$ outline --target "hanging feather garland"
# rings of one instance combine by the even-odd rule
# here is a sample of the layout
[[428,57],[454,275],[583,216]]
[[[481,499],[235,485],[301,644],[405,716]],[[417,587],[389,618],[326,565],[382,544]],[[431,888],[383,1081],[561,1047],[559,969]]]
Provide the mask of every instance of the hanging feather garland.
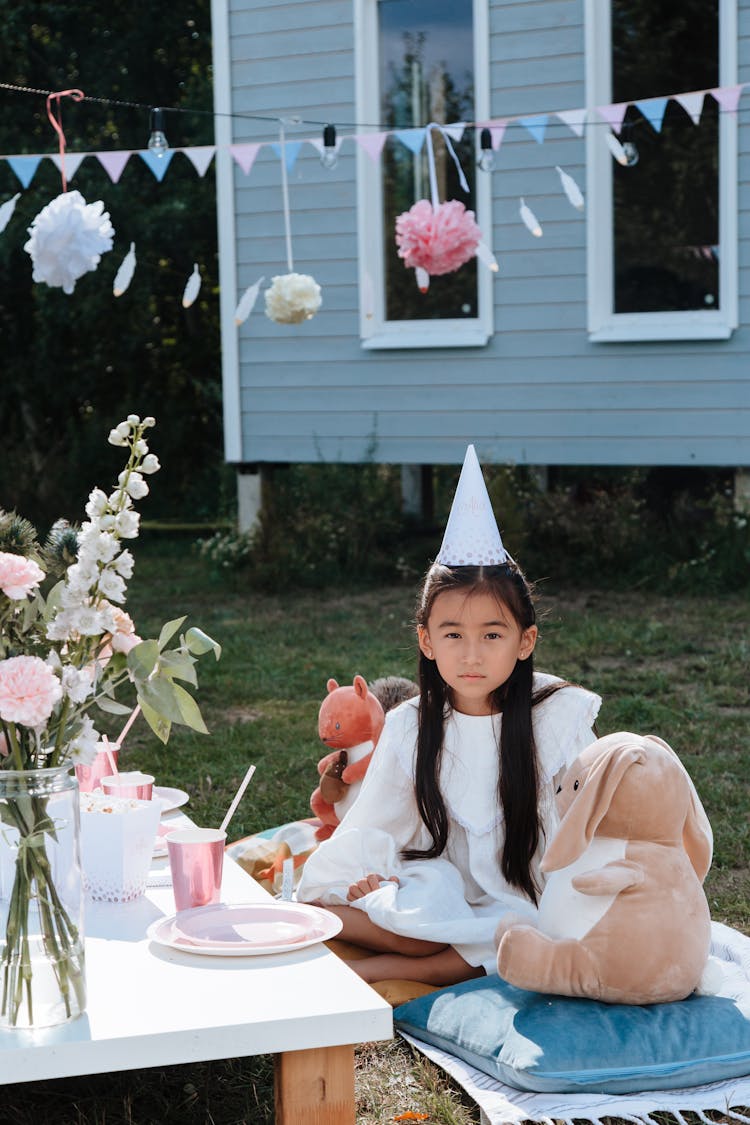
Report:
[[120,297],[128,288],[133,277],[136,265],[135,244],[131,242],[129,250],[118,268],[113,284],[113,293],[115,297]]
[[480,261],[493,272],[499,272],[499,265],[495,256],[488,246],[484,242],[480,240],[477,245],[476,250],[476,258]]
[[255,306],[261,285],[264,280],[263,276],[256,282],[247,288],[237,305],[234,318],[237,326],[241,325],[249,316]]
[[569,201],[573,207],[580,211],[584,209],[585,202],[584,197],[578,185],[571,175],[566,172],[559,166],[555,166],[560,178],[562,186]]
[[184,308],[190,307],[198,296],[201,286],[201,279],[198,264],[194,263],[193,271],[188,280],[185,287],[182,298],[182,304]]
[[519,212],[521,218],[524,223],[533,236],[537,237],[541,237],[543,233],[541,225],[531,209],[526,204],[523,198],[521,198]]
[[415,266],[415,277],[417,285],[421,293],[425,294],[428,292],[430,285],[430,275],[425,269],[420,266]]
[[18,193],[12,197],[0,206],[0,234],[4,231],[10,220],[15,209],[16,203],[22,193]]
[[610,131],[605,134],[605,141],[610,151],[619,164],[625,166],[628,164],[628,159],[624,149],[618,138]]

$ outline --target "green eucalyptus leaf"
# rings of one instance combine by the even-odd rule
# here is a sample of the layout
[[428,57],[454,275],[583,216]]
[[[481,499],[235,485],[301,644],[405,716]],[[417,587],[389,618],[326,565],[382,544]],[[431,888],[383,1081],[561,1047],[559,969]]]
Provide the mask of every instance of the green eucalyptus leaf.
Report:
[[188,653],[174,652],[164,652],[160,655],[158,675],[163,675],[168,678],[184,680],[197,688],[198,684],[195,668],[195,660]]
[[129,707],[105,695],[98,697],[95,702],[100,709],[107,713],[115,715],[129,715],[132,711],[132,707]]
[[176,698],[181,714],[181,722],[197,732],[207,734],[209,733],[201,715],[198,705],[191,695],[183,688],[175,683],[174,687]]
[[127,667],[138,684],[146,681],[155,668],[159,655],[158,643],[154,640],[144,640],[128,652],[127,661]]
[[185,635],[185,642],[190,652],[200,655],[213,651],[217,662],[221,654],[221,646],[200,629],[196,627],[191,627]]
[[176,619],[172,620],[164,624],[161,630],[158,641],[158,647],[160,652],[163,650],[169,641],[178,631],[186,619],[186,615]]
[[144,699],[154,712],[171,722],[182,722],[182,713],[176,697],[177,687],[170,679],[157,677],[146,682],[139,691],[139,700]]
[[170,721],[154,710],[143,697],[139,695],[138,700],[141,707],[141,712],[144,718],[152,730],[161,741],[166,744],[170,735],[171,725]]

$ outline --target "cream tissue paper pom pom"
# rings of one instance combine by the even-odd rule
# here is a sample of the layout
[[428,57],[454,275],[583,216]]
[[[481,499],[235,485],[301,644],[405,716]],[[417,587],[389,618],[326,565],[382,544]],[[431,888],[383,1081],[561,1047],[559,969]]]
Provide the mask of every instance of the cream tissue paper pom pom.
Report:
[[102,254],[112,248],[114,232],[108,213],[103,211],[104,205],[101,200],[89,205],[78,191],[63,192],[39,212],[28,229],[30,237],[24,247],[31,257],[33,264],[33,280],[46,282],[50,287],[61,287],[66,294],[73,294],[76,280],[85,273],[97,269]]
[[272,284],[265,294],[266,315],[275,322],[285,324],[296,324],[313,317],[320,307],[322,302],[320,285],[310,276],[294,273],[272,277]]

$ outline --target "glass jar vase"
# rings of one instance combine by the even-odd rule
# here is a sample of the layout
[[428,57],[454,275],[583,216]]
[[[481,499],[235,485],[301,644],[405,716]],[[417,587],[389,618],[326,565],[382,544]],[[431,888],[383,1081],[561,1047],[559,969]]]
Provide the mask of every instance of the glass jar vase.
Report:
[[0,1028],[34,1029],[55,1025],[74,1018],[84,1010],[86,998],[83,923],[83,900],[80,854],[80,819],[78,783],[68,764],[56,767],[22,771],[0,769],[0,1000]]

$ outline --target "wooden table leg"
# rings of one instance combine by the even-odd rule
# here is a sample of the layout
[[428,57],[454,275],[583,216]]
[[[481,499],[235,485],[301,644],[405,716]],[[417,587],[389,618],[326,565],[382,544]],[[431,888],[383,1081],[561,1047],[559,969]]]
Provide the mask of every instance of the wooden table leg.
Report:
[[275,1125],[355,1125],[354,1060],[354,1045],[329,1047],[285,1052],[275,1056]]

